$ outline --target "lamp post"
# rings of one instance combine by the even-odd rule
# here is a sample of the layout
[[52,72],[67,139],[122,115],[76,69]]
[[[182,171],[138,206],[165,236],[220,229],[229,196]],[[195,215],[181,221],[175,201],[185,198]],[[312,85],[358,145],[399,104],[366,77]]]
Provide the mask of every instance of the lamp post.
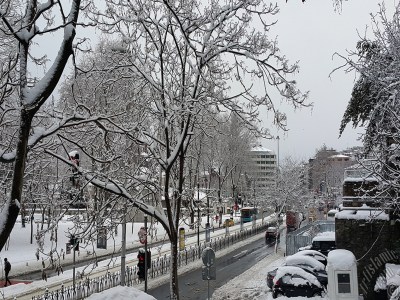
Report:
[[278,135],[276,139],[277,139],[277,169],[279,173],[279,166],[280,168],[279,163],[279,158],[280,160],[279,155],[279,150],[280,138]]
[[127,210],[126,203],[124,205],[123,219],[122,226],[122,240],[121,259],[121,286],[125,286],[126,285],[125,278],[126,257],[126,214]]
[[200,210],[199,203],[200,205],[199,198],[199,183],[197,183],[197,209],[198,215],[197,224],[198,222],[197,231],[197,245],[200,246],[200,231],[199,233],[200,229]]

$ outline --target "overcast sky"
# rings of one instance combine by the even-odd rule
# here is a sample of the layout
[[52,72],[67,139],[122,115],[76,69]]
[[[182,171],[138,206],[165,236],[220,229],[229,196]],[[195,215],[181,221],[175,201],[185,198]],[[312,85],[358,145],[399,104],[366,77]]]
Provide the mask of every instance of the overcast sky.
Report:
[[[286,112],[288,116],[288,132],[277,132],[275,128],[271,128],[271,117],[265,114],[263,118],[265,127],[270,128],[272,133],[280,136],[279,149],[280,160],[287,156],[307,160],[315,155],[316,150],[324,144],[328,147],[340,150],[362,144],[357,139],[362,129],[355,130],[351,126],[347,126],[343,135],[339,139],[339,128],[342,117],[350,98],[353,85],[356,78],[355,74],[345,74],[343,70],[336,71],[329,79],[330,72],[344,62],[338,57],[334,57],[334,53],[346,54],[346,50],[354,50],[359,39],[358,34],[363,35],[366,31],[371,37],[371,13],[377,14],[379,8],[378,4],[382,1],[370,0],[343,0],[342,12],[335,12],[332,0],[308,0],[304,3],[299,0],[279,0],[280,13],[274,18],[279,22],[271,28],[271,38],[277,37],[281,52],[292,62],[299,61],[300,71],[295,78],[298,83],[298,87],[303,91],[310,91],[309,101],[315,104],[312,109],[303,109],[295,112],[289,106],[280,106],[280,110]],[[278,153],[278,144],[276,140],[263,140],[262,145]],[[396,0],[384,0],[390,20],[393,14]],[[81,31],[77,34],[88,36],[88,31]],[[92,43],[97,39],[92,37]]]
[[[379,9],[378,4],[383,2],[370,0],[356,0],[344,1],[341,13],[335,12],[332,0],[308,0],[304,3],[299,0],[291,0],[287,2],[282,0],[278,2],[281,11],[277,17],[278,23],[273,30],[274,35],[278,35],[278,42],[281,50],[291,62],[299,61],[300,72],[296,77],[300,89],[304,91],[310,90],[310,101],[314,103],[313,109],[305,109],[293,113],[293,109],[282,108],[288,115],[288,123],[290,131],[286,133],[281,132],[277,133],[280,137],[279,148],[279,156],[281,160],[286,156],[307,160],[315,155],[315,150],[324,144],[337,150],[342,150],[355,145],[362,145],[357,139],[361,130],[355,130],[351,126],[347,126],[343,135],[339,140],[339,128],[342,117],[350,97],[355,78],[354,74],[345,74],[343,70],[334,73],[330,79],[329,74],[335,68],[341,65],[343,61],[332,55],[336,52],[346,55],[346,50],[354,50],[358,39],[358,32],[363,36],[367,26],[367,31],[371,37],[371,20],[370,13],[376,13]],[[384,1],[388,14],[392,18],[396,1],[392,0]],[[277,153],[278,149],[276,141],[263,141],[263,145]],[[265,123],[271,123],[268,119]]]

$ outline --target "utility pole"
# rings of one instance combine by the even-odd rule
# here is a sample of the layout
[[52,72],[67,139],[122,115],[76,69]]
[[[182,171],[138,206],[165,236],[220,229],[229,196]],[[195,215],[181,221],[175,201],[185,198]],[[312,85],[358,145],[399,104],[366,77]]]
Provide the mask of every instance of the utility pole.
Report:
[[146,233],[145,242],[145,277],[144,290],[146,294],[147,292],[147,287],[148,271],[148,267],[147,269],[148,264],[147,259],[148,261],[147,238],[147,216],[145,216],[144,219],[145,235]]
[[125,277],[126,259],[126,215],[127,211],[126,206],[126,202],[124,205],[123,217],[122,228],[122,240],[121,259],[121,286],[125,286],[126,285],[125,281]]
[[198,217],[197,222],[198,224],[197,229],[197,245],[200,246],[200,231],[199,233],[200,229],[200,209],[199,204],[200,206],[199,197],[199,181],[197,184],[197,207]]

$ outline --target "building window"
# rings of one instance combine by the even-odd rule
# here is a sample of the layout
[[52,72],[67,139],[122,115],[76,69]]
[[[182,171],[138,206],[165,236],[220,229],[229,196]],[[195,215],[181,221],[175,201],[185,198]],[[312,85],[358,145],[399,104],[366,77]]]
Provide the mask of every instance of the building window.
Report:
[[338,284],[338,293],[351,293],[350,278],[350,274],[345,274],[341,273],[343,274],[337,274]]

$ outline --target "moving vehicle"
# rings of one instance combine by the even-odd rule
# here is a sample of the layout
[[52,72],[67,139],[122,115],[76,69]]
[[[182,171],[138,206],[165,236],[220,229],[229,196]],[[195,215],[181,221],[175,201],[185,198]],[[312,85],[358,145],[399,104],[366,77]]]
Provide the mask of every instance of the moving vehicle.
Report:
[[244,207],[242,208],[241,209],[241,216],[243,223],[250,222],[257,216],[258,212],[258,208],[254,207]]
[[279,243],[280,239],[280,233],[278,227],[268,227],[265,234],[265,239],[267,243],[278,241]]
[[300,213],[293,210],[290,210],[286,211],[286,221],[287,233],[291,232],[298,229],[302,220],[302,217]]
[[289,297],[307,297],[320,296],[324,290],[320,283],[315,276],[298,267],[290,266],[282,266],[277,269],[276,274],[273,280],[272,291],[272,297],[275,298],[280,294]]

